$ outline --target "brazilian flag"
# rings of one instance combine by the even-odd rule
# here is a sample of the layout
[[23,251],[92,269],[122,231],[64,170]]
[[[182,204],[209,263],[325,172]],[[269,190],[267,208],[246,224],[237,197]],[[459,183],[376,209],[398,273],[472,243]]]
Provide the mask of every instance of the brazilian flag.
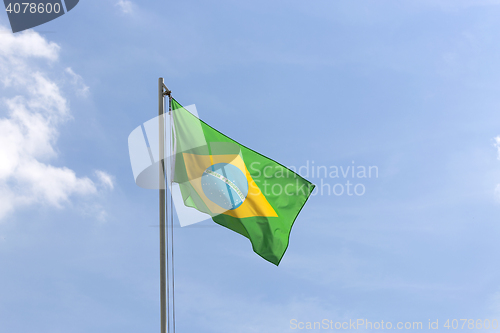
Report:
[[173,181],[179,184],[184,204],[208,215],[217,223],[248,238],[252,244],[254,252],[275,265],[279,264],[288,246],[291,229],[296,218],[309,197],[315,186],[290,169],[240,144],[211,127],[189,112],[173,98],[171,102],[173,123],[173,157],[175,155]]

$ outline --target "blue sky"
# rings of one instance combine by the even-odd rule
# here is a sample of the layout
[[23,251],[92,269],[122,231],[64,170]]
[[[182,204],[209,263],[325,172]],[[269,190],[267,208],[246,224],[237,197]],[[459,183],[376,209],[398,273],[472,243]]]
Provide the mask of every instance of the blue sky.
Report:
[[0,14],[0,203],[0,332],[159,332],[158,194],[135,186],[128,155],[127,138],[131,131],[157,113],[157,78],[162,76],[180,104],[195,104],[202,119],[230,137],[288,166],[319,165],[330,166],[377,166],[379,176],[368,179],[308,177],[315,184],[362,183],[366,190],[363,196],[312,195],[293,227],[289,248],[278,268],[254,254],[247,239],[209,222],[176,230],[176,310],[178,332],[292,332],[289,321],[354,320],[405,322],[439,320],[440,330],[447,319],[500,319],[500,272],[498,268],[500,195],[500,39],[500,1],[444,0],[410,2],[392,1],[254,1],[182,2],[152,1],[82,0],[70,13],[27,32],[11,34],[6,14]]

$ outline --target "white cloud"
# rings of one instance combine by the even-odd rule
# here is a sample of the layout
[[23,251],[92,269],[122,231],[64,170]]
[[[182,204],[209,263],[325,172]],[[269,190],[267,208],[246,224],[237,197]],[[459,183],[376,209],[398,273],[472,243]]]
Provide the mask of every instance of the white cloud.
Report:
[[105,172],[100,170],[96,170],[95,173],[102,186],[104,187],[112,190],[114,188],[114,184],[113,179],[114,177]]
[[1,74],[0,79],[4,86],[10,86],[15,83],[20,84],[27,84],[29,77],[29,70],[27,61],[36,58],[40,58],[53,62],[58,59],[60,47],[56,44],[52,42],[48,42],[38,34],[30,31],[19,34],[13,34],[3,26],[0,26],[0,72]]
[[19,34],[12,34],[7,28],[0,26],[0,31],[2,35],[0,39],[0,56],[12,58],[9,60],[14,60],[14,58],[23,58],[23,59],[35,57],[44,58],[51,60],[57,60],[60,48],[56,43],[47,41],[37,33],[30,31]]
[[67,67],[65,70],[66,73],[70,75],[71,79],[71,82],[77,89],[78,94],[84,97],[88,96],[89,90],[89,88],[85,83],[82,77],[74,72],[71,67]]
[[59,168],[41,163],[33,159],[26,163],[21,163],[16,171],[16,177],[20,183],[26,187],[27,193],[32,193],[36,199],[43,201],[55,206],[60,207],[61,203],[68,200],[68,197],[72,194],[90,194],[96,192],[96,188],[93,182],[88,178],[78,178],[73,171],[65,167]]
[[125,0],[119,0],[116,4],[116,6],[120,7],[121,11],[124,13],[129,14],[127,13],[132,13],[132,9],[133,5],[131,1]]
[[[96,184],[87,177],[78,177],[73,170],[48,164],[49,160],[57,157],[56,143],[58,138],[58,127],[70,118],[68,103],[55,82],[45,73],[39,69],[33,60],[40,58],[52,63],[58,60],[60,47],[56,43],[49,42],[35,32],[12,34],[0,26],[0,79],[8,95],[0,96],[0,220],[7,214],[18,208],[33,204],[45,204],[60,208],[73,195],[91,195],[97,192]],[[99,181],[105,183],[108,188],[112,189],[112,177],[104,173],[98,175]]]
[[497,149],[497,157],[500,161],[500,135],[494,138],[494,145]]

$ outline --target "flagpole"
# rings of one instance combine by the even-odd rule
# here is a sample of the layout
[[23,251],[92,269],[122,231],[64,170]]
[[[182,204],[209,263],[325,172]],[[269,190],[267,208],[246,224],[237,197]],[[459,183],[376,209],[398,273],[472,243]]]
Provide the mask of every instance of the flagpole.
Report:
[[[167,278],[168,276],[168,271],[171,270],[171,281],[168,286],[167,290],[171,288],[171,292],[172,332],[175,333],[176,329],[175,314],[175,287],[174,264],[174,232],[173,203],[171,187],[173,179],[173,168],[172,164],[173,158],[173,144],[172,140],[173,132],[172,133],[173,126],[172,103],[172,96],[170,91],[164,86],[167,91],[169,116],[169,129],[168,133],[169,137],[169,143],[168,169],[168,177],[167,181],[169,182],[170,190],[170,233],[168,231],[169,224],[167,215],[167,245],[170,244],[170,257],[168,254],[169,249],[167,248]],[[170,308],[170,298],[168,298],[169,306]],[[169,321],[170,319],[170,311],[169,313]]]
[[161,333],[167,333],[167,313],[166,311],[167,299],[166,290],[167,292],[166,271],[166,253],[165,220],[166,216],[165,197],[166,193],[165,184],[164,149],[164,106],[164,87],[163,78],[159,78],[158,87],[158,94],[159,108],[158,112],[159,126],[159,200],[160,252],[160,300],[161,322]]
[[[171,109],[171,91],[165,86],[163,78],[159,78],[158,85],[158,94],[159,108],[158,112],[159,126],[159,189],[159,197],[160,253],[160,300],[161,322],[161,333],[169,333],[171,318],[173,323],[173,332],[175,333],[174,287],[173,266],[173,217],[170,223],[172,228],[171,235],[172,239],[171,244],[172,248],[170,252],[168,246],[169,242],[167,204],[166,201],[166,171],[164,159],[165,159],[165,102],[164,96],[169,96],[169,112]],[[172,288],[172,317],[170,314],[170,288]],[[172,286],[170,286],[169,275],[170,270],[172,273]],[[173,268],[169,269],[169,263]],[[171,258],[169,258],[169,251],[171,254]],[[170,170],[170,165],[167,169]],[[170,209],[173,209],[171,205]]]

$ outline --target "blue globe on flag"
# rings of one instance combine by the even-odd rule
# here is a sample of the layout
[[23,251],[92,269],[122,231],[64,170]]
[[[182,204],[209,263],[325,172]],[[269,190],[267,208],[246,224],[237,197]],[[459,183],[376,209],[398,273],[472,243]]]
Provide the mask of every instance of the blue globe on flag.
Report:
[[211,166],[205,170],[201,178],[202,187],[203,191],[207,198],[221,207],[227,210],[232,210],[238,208],[245,200],[248,193],[248,182],[246,177],[240,169],[234,165],[226,163],[218,163]]

